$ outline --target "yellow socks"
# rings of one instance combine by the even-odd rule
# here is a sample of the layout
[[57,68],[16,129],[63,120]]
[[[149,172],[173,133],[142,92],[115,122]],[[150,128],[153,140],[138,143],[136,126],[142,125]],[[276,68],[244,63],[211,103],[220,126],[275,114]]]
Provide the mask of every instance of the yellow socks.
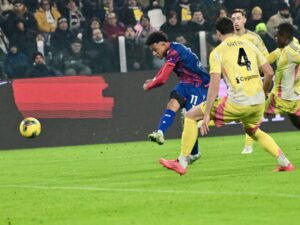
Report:
[[246,132],[245,135],[245,146],[253,146],[253,140]]
[[275,142],[271,136],[270,136],[266,133],[259,129],[258,129],[252,137],[255,140],[268,152],[272,155],[277,158],[278,157],[281,150],[277,144]]
[[183,132],[182,131],[181,144],[181,155],[184,156],[189,156],[193,148],[198,136],[198,122],[188,118],[185,118]]

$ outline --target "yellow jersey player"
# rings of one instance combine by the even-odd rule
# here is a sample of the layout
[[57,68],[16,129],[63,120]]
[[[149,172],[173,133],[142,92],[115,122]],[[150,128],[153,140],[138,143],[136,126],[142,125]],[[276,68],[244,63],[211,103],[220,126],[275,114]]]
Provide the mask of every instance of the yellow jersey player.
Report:
[[[271,53],[268,58],[268,62],[272,64],[276,61],[277,69],[276,69],[274,86],[266,101],[265,112],[267,114],[281,114],[286,113],[292,115],[295,120],[295,126],[299,127],[300,115],[300,72],[299,68],[300,64],[300,46],[298,40],[294,36],[294,29],[292,25],[288,23],[284,23],[279,25],[277,33],[277,40],[278,48]],[[251,139],[247,141],[247,145],[252,148],[253,141]]]
[[282,113],[286,113],[293,114],[300,117],[300,72],[299,68],[300,64],[300,46],[298,40],[294,36],[294,29],[292,25],[288,23],[283,23],[278,26],[277,36],[277,40],[278,48],[272,52],[268,58],[269,63],[277,62],[277,67],[275,77],[274,87],[268,97],[266,105],[266,113],[278,114]]
[[[232,12],[231,17],[234,23],[235,34],[253,43],[261,52],[266,57],[268,57],[269,53],[263,41],[259,35],[245,28],[245,25],[247,20],[245,11],[242,9],[234,9]],[[248,154],[252,153],[253,149],[252,144],[253,144],[253,140],[246,134],[245,139],[245,146],[242,152],[240,153],[244,154]]]
[[262,54],[266,57],[270,54],[269,53],[263,41],[259,35],[245,28],[245,24],[247,20],[245,11],[242,9],[236,9],[232,11],[231,17],[234,23],[234,26],[235,34],[251,42],[260,50]]
[[[198,136],[198,121],[203,120],[200,130],[202,135],[207,134],[209,130],[208,123],[212,119],[218,128],[226,123],[234,121],[241,121],[244,127],[245,132],[261,145],[269,153],[277,159],[278,166],[273,171],[293,171],[294,167],[284,154],[281,149],[268,134],[259,129],[263,117],[265,105],[265,93],[268,89],[273,77],[273,69],[259,50],[250,42],[234,35],[233,21],[227,17],[219,19],[216,23],[217,37],[223,42],[211,52],[209,61],[210,65],[210,75],[211,79],[206,103],[204,102],[188,111],[185,118],[181,142],[181,151],[179,157],[173,160],[160,159],[160,164],[182,175],[186,173],[190,154]],[[228,96],[216,100],[220,83],[222,73],[228,85]],[[264,83],[260,77],[260,70],[264,75]]]

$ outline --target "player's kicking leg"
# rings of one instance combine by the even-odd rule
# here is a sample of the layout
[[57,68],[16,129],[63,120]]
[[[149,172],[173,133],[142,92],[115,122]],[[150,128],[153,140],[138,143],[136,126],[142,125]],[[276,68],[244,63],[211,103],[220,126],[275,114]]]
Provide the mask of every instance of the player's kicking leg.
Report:
[[164,144],[164,135],[167,131],[169,127],[173,124],[176,113],[181,107],[180,102],[175,98],[173,97],[176,95],[172,94],[175,92],[171,92],[171,97],[167,105],[167,109],[164,112],[159,122],[157,130],[152,133],[148,135],[148,139],[153,142],[155,142],[160,145]]

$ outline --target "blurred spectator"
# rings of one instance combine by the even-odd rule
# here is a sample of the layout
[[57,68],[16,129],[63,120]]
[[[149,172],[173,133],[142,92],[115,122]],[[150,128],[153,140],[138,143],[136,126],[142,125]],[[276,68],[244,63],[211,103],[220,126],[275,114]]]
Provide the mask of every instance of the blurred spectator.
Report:
[[35,42],[35,38],[37,34],[37,32],[36,30],[28,29],[26,25],[26,21],[22,18],[19,18],[15,20],[15,22],[14,27],[15,31],[12,36],[11,39],[12,42],[17,43],[17,46],[19,50],[20,51],[25,54],[26,54],[28,58],[31,58],[33,53],[36,51],[35,48],[36,43]]
[[23,18],[27,28],[30,29],[36,30],[37,28],[37,22],[32,13],[28,11],[25,5],[23,0],[14,0],[13,3],[13,10],[8,13],[6,21],[3,28],[4,28],[4,31],[9,39],[10,39],[15,31],[15,26],[14,26],[16,18]]
[[103,28],[101,27],[101,23],[100,21],[97,17],[93,17],[89,22],[82,34],[82,38],[83,44],[88,41],[90,41],[92,36],[92,32],[93,30],[98,28],[99,29]]
[[[210,29],[210,25],[209,24],[205,19],[201,10],[202,9],[196,9],[193,11],[192,20],[188,21],[184,26],[184,37],[183,42],[188,42],[191,46],[196,46],[194,47],[193,47],[193,51],[198,55],[199,55],[199,32],[202,31],[207,31]],[[187,40],[184,41],[185,37]]]
[[226,8],[225,7],[221,7],[221,9],[220,7],[218,11],[217,11],[215,20],[213,22],[215,23],[217,19],[225,17],[229,17],[229,14]]
[[30,12],[34,13],[39,7],[40,0],[24,0],[24,2],[26,6]]
[[107,15],[107,19],[103,26],[103,32],[109,41],[115,44],[117,40],[116,40],[118,36],[123,36],[125,32],[125,28],[123,24],[118,22],[118,21],[117,17],[115,13],[110,13]]
[[173,0],[164,0],[163,10],[165,15],[166,13],[166,16],[169,12],[170,11],[171,11],[173,6],[175,3],[175,1]]
[[46,44],[50,39],[49,37],[51,33],[52,33],[56,30],[57,26],[57,22],[61,15],[60,13],[54,5],[52,1],[48,0],[41,0],[40,5],[40,6],[34,14],[35,17],[38,25],[38,31],[44,34]]
[[150,4],[146,7],[145,12],[149,13],[147,12],[150,10],[157,9],[161,9],[162,11],[162,8],[160,4],[159,5],[159,0],[150,0],[149,3]]
[[4,32],[3,32],[1,28],[0,29],[0,48],[2,51],[2,52],[6,54],[7,52],[8,54],[9,46],[9,41],[7,37]]
[[[216,34],[215,26],[211,26],[214,28],[211,31],[207,32],[207,40],[209,45],[208,46],[208,52],[209,52],[220,43],[220,42]],[[213,25],[215,25],[215,23],[219,18],[228,17],[230,16],[226,8],[225,7],[221,7],[217,12],[215,18],[213,22]]]
[[202,1],[194,0],[190,0],[191,4],[191,11],[193,11],[193,9],[197,9],[198,8],[202,9],[202,12],[204,12],[206,19],[210,23],[214,24],[215,19],[217,19],[213,16],[222,8],[223,9],[225,9],[223,2],[225,1],[221,0],[200,0]]
[[191,8],[190,1],[188,0],[178,0],[178,1],[174,3],[174,4],[171,8],[171,10],[176,11],[176,14],[177,12],[179,22],[184,23],[184,24],[191,20],[192,18]]
[[[289,1],[291,14],[294,19],[295,19],[299,14],[300,6],[300,0],[291,0]],[[296,24],[295,21],[296,20],[294,20],[294,24]]]
[[[115,3],[116,2],[118,1],[115,0],[102,0],[103,7],[106,13],[107,14],[114,11]],[[98,0],[94,0],[96,1]],[[99,2],[101,2],[100,0]]]
[[125,6],[126,2],[127,1],[121,0],[112,0],[113,2],[113,9],[112,11],[116,13],[118,15],[119,15]]
[[148,17],[149,15],[150,21],[152,25],[155,29],[159,29],[166,21],[166,16],[164,15],[162,7],[159,5],[158,0],[150,0],[150,4],[147,8],[146,10]]
[[75,32],[69,30],[68,24],[68,20],[64,17],[62,17],[58,19],[58,26],[54,33],[52,34],[51,39],[51,46],[57,51],[62,51],[66,49],[68,49],[70,43],[76,36]]
[[278,9],[279,3],[283,1],[284,0],[252,0],[251,3],[251,7],[249,7],[250,9],[256,6],[260,7],[262,9],[263,15],[263,19],[264,21],[268,21],[270,17],[278,12]]
[[273,37],[276,35],[277,31],[277,27],[282,23],[288,23],[293,24],[293,20],[290,14],[288,4],[284,2],[280,2],[278,9],[278,13],[270,17],[270,18],[267,23],[267,26],[268,30]]
[[5,59],[4,65],[4,69],[6,74],[9,79],[20,78],[24,78],[26,73],[26,72],[29,68],[30,67],[28,58],[25,54],[18,50],[16,43],[11,43],[9,49],[9,51]]
[[9,49],[8,44],[9,44],[8,40],[3,32],[1,28],[0,29],[0,80],[1,78],[5,79],[7,78],[5,73],[4,72],[4,66],[3,66],[5,58],[6,58],[6,54],[8,53]]
[[264,22],[263,19],[263,14],[262,9],[258,6],[256,6],[252,9],[250,18],[248,19],[245,26],[246,26],[246,28],[252,31],[255,31],[255,28],[257,24]]
[[256,25],[255,31],[262,39],[265,45],[269,52],[271,52],[277,48],[277,45],[275,39],[268,33],[266,24],[264,23],[260,23]]
[[209,24],[205,19],[201,10],[202,9],[195,9],[193,12],[193,16],[191,21],[184,25],[185,34],[188,42],[193,46],[195,46],[195,49],[193,49],[198,56],[199,54],[199,32],[202,31],[207,31],[211,28]]
[[85,46],[86,55],[90,62],[90,66],[93,74],[97,74],[105,72],[109,72],[116,71],[117,69],[117,57],[115,53],[115,50],[112,44],[104,39],[101,30],[98,28],[92,30],[90,41],[86,42]]
[[51,48],[51,46],[46,44],[44,35],[41,33],[37,33],[37,34],[35,38],[35,47],[34,49],[36,53],[37,51],[43,54],[45,58],[46,54],[47,55]]
[[9,0],[3,0],[1,1],[0,2],[0,11],[3,12],[10,10],[12,10],[13,6],[11,1]]
[[196,50],[198,51],[200,50],[196,49],[194,45],[193,44],[188,42],[188,40],[182,35],[177,37],[176,37],[175,41],[184,45],[187,47],[189,47],[194,53]]
[[63,17],[67,18],[68,22],[69,22],[68,27],[69,25],[69,30],[76,32],[76,33],[81,32],[86,25],[86,19],[80,9],[79,9],[77,4],[75,0],[69,0],[67,4],[63,13]]
[[41,52],[37,52],[33,55],[32,60],[33,58],[33,66],[27,71],[26,76],[29,77],[41,77],[54,76],[58,75],[56,71],[46,65],[43,54]]
[[63,52],[60,58],[61,67],[63,70],[65,75],[90,75],[91,73],[91,69],[89,65],[89,61],[86,57],[85,53],[82,49],[82,43],[80,39],[76,38],[71,42],[70,47],[68,50]]
[[141,28],[138,32],[137,30],[136,38],[136,42],[141,45],[146,45],[146,41],[149,35],[156,30],[156,29],[152,27],[150,23],[150,19],[147,15],[143,15],[141,18],[140,22]]
[[123,9],[120,13],[120,21],[126,25],[126,26],[129,25],[135,26],[140,20],[144,13],[143,14],[143,9],[141,5],[136,1],[138,0],[126,0],[127,2]]
[[87,21],[89,21],[93,18],[95,17],[98,18],[101,23],[104,23],[105,19],[105,17],[108,13],[113,12],[113,1],[111,0],[100,1],[98,0],[83,0],[82,2],[82,6],[81,10]]
[[126,28],[125,35],[126,55],[127,65],[128,71],[134,71],[144,69],[145,59],[145,54],[144,47],[140,45],[137,44],[135,40],[136,34],[134,29],[131,25]]
[[180,23],[179,23],[176,12],[174,11],[170,11],[167,16],[167,20],[160,28],[160,30],[167,34],[168,37],[170,41],[175,41],[176,37],[182,36],[184,28],[182,24]]
[[226,0],[225,2],[224,0],[224,5],[228,10],[229,12],[233,11],[233,10],[238,8],[241,9],[250,9],[251,4],[252,0]]
[[207,31],[211,29],[211,26],[204,16],[203,11],[200,9],[194,9],[192,12],[192,20],[187,23],[186,27],[192,26],[189,28],[195,29],[193,30],[203,31]]

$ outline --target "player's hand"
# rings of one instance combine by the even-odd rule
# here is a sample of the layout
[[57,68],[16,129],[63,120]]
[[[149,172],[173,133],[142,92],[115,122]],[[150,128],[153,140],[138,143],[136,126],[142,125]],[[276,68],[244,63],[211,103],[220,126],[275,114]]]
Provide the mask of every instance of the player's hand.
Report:
[[149,79],[145,81],[143,85],[143,89],[146,91],[150,90],[147,88],[149,87],[147,87],[150,82],[152,82],[152,79]]
[[210,116],[209,115],[205,115],[203,119],[202,124],[200,128],[200,132],[202,136],[207,134],[209,130],[209,125],[208,125],[210,120]]

